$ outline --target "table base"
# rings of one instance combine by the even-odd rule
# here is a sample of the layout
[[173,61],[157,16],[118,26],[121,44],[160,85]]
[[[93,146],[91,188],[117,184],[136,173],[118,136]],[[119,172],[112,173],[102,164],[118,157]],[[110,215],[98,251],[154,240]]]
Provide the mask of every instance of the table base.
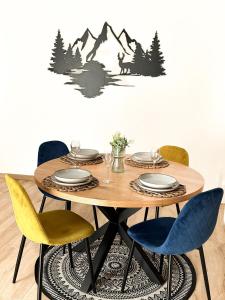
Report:
[[[109,221],[97,230],[90,238],[90,243],[103,236],[101,243],[93,260],[93,267],[94,277],[95,281],[96,281],[115,238],[116,234],[119,233],[122,239],[130,250],[132,243],[131,239],[127,233],[128,227],[126,223],[127,219],[132,215],[137,212],[140,208],[119,208],[115,209],[110,207],[98,207],[98,208],[106,217]],[[163,280],[159,272],[149,259],[145,252],[143,250],[141,246],[137,245],[135,248],[134,255],[135,258],[143,269],[150,280],[158,284],[162,284]],[[91,276],[90,272],[88,272],[83,282],[81,287],[81,291],[85,292],[89,292],[91,288]],[[72,251],[85,251],[85,246],[84,242],[82,242],[74,247]]]

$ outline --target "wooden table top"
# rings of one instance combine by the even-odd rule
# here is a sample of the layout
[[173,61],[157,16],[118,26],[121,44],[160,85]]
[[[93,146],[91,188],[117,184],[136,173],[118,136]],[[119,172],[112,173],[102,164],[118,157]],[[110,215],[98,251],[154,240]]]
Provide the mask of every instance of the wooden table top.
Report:
[[[57,170],[67,168],[71,168],[71,166],[63,162],[59,159],[54,159],[43,164],[37,167],[34,174],[35,181],[39,188],[55,196],[75,202],[92,205],[110,207],[136,208],[158,206],[166,206],[185,201],[202,191],[204,186],[204,179],[198,172],[191,168],[171,161],[169,166],[165,168],[155,169],[144,169],[125,165],[125,173],[111,173],[111,178],[112,182],[105,184],[102,182],[105,177],[106,171],[105,163],[94,165],[89,165],[81,167],[82,169],[86,169],[90,171],[94,177],[98,178],[100,183],[98,187],[88,190],[77,192],[62,192],[52,188],[47,189],[43,186],[42,182],[44,178],[53,174]],[[182,184],[186,186],[186,194],[177,197],[167,198],[150,197],[148,196],[139,194],[131,189],[129,186],[130,181],[135,180],[141,173],[160,173],[173,176]]]

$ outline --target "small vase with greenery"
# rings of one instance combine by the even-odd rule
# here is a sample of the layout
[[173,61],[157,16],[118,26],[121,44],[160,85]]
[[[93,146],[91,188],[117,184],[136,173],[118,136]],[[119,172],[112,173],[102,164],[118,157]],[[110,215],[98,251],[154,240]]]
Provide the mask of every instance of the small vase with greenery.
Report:
[[122,133],[117,132],[117,133],[113,135],[113,138],[110,144],[112,147],[113,162],[112,165],[112,171],[118,173],[124,172],[124,167],[123,160],[125,155],[125,151],[126,147],[130,145],[131,141],[128,141],[126,137],[122,135],[120,134]]

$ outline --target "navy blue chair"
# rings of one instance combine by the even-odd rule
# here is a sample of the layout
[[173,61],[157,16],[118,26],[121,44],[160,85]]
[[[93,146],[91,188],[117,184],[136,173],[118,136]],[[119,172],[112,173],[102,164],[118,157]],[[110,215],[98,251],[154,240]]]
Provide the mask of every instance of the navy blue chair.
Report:
[[223,195],[223,189],[219,188],[217,188],[201,193],[190,200],[183,208],[177,218],[165,217],[142,222],[131,227],[128,231],[129,236],[133,239],[132,247],[130,252],[122,286],[122,293],[124,290],[131,262],[135,245],[136,243],[153,252],[161,255],[160,262],[160,272],[162,271],[162,267],[164,255],[168,255],[168,270],[167,293],[167,300],[171,299],[172,260],[174,255],[180,255],[186,253],[195,249],[199,250],[205,284],[208,300],[211,299],[210,291],[207,272],[203,249],[203,245],[210,237],[215,227],[219,210]]
[[[69,153],[69,150],[66,144],[60,141],[49,141],[42,143],[39,147],[37,164],[38,166],[50,160],[58,158]],[[40,213],[43,211],[45,203],[47,197],[52,198],[56,200],[62,200],[64,199],[62,199],[55,196],[51,195],[44,191],[39,188],[40,191],[42,192],[43,196],[41,204],[39,211]],[[65,206],[66,210],[71,210],[71,203],[72,202],[64,200],[64,201],[66,201],[66,205]]]
[[[60,141],[49,141],[42,143],[39,147],[37,164],[38,166],[50,160],[58,158],[69,153],[69,150],[66,144]],[[71,202],[67,200],[54,196],[46,192],[39,188],[39,189],[43,195],[42,201],[40,206],[39,213],[43,212],[44,207],[47,196],[48,197],[56,200],[65,201],[65,209],[67,210],[71,210]],[[17,276],[25,244],[26,240],[25,236],[22,236],[22,237],[18,254],[15,268],[13,278],[13,283],[17,282],[16,281]],[[93,211],[96,229],[98,229],[98,223],[96,207],[94,205],[93,207]],[[65,246],[63,246],[63,253],[65,253]]]

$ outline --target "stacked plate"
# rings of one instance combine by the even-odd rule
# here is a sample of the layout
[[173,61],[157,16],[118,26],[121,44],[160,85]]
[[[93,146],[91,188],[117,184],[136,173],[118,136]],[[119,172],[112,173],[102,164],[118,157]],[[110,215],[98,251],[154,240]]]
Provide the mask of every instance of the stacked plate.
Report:
[[86,170],[81,169],[69,168],[70,169],[65,169],[59,170],[54,173],[51,178],[53,182],[60,185],[69,186],[78,186],[87,184],[91,182],[93,178],[90,172]]
[[167,192],[175,190],[179,187],[179,182],[173,177],[168,175],[157,173],[146,173],[141,175],[140,175],[136,182],[140,188],[147,191],[156,192]]
[[88,161],[96,159],[99,155],[99,152],[97,150],[91,149],[80,149],[80,150],[75,156],[70,152],[68,155],[69,158],[74,159],[78,161]]
[[[148,164],[153,163],[152,156],[150,152],[136,152],[138,153],[134,153],[131,157],[132,160],[139,163]],[[156,164],[162,162],[163,160],[162,156],[159,153],[158,156],[156,160],[155,161]]]

